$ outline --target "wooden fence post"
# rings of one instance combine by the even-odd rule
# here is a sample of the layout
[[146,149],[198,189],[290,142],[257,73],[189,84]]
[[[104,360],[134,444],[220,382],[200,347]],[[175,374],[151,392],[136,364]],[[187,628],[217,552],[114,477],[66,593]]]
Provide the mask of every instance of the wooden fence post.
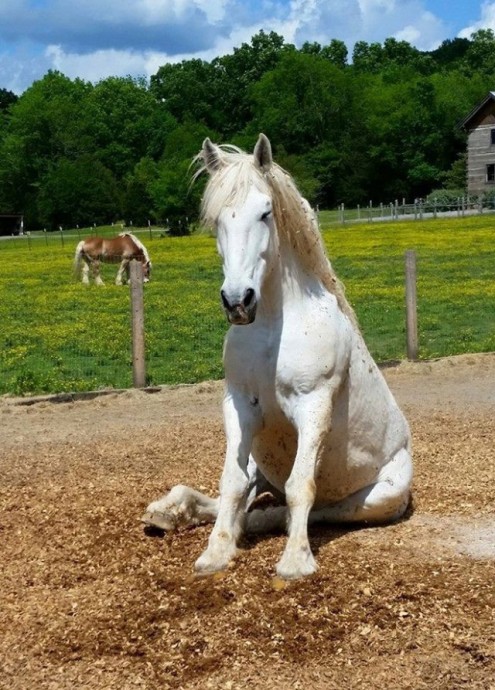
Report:
[[132,334],[132,352],[133,374],[133,386],[137,388],[144,388],[146,380],[145,353],[144,322],[143,276],[142,264],[139,261],[132,259],[129,266],[130,272],[130,282]]
[[417,360],[418,356],[417,310],[416,279],[416,254],[414,250],[408,250],[405,254],[405,278],[406,300],[406,328],[407,350],[407,356],[409,360]]

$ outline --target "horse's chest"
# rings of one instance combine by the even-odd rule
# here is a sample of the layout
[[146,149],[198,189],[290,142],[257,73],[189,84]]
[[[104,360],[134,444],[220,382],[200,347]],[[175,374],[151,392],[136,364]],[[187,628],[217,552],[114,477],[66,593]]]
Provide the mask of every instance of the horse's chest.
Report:
[[262,390],[272,388],[276,375],[278,347],[278,343],[272,333],[263,331],[250,334],[245,333],[246,327],[240,327],[229,332],[224,349],[224,362],[226,379],[257,397],[261,395]]

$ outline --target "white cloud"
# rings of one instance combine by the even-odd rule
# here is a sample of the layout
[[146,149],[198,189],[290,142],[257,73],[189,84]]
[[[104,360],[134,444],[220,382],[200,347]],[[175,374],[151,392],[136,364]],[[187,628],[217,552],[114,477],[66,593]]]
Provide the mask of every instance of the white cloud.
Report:
[[[110,76],[144,75],[149,75],[147,68],[149,57],[147,53],[135,53],[131,51],[107,50],[101,50],[88,54],[66,53],[60,46],[52,45],[47,47],[45,54],[53,69],[58,70],[70,78],[80,77],[87,81],[95,82]],[[162,62],[167,56],[161,56]]]
[[[207,60],[232,52],[233,48],[247,41],[261,29],[280,33],[287,42],[301,46],[304,41],[316,41],[324,45],[335,38],[346,42],[350,53],[356,41],[379,42],[390,36],[410,42],[421,50],[432,49],[448,36],[445,23],[426,9],[427,0],[73,0],[0,0],[0,86],[20,92],[49,69],[57,69],[72,78],[77,76],[95,82],[110,75],[121,76],[129,74],[151,76],[164,62],[175,62],[193,57]],[[495,0],[483,4],[483,26],[490,20],[495,24]]]
[[291,0],[291,16],[297,23],[295,34],[298,43],[308,40],[327,44],[332,38],[344,40],[351,51],[355,41],[381,42],[388,37],[409,41],[422,50],[429,50],[435,47],[445,38],[446,30],[445,24],[437,17],[425,9],[424,0],[349,0],[345,3],[340,0],[328,0],[324,2],[317,0]]
[[400,31],[396,33],[395,38],[399,41],[404,41],[408,42],[412,44],[416,44],[419,39],[421,38],[421,34],[418,28],[410,25],[408,25]]
[[481,7],[481,19],[470,26],[467,27],[460,31],[458,35],[462,38],[470,38],[475,31],[482,29],[491,29],[495,31],[495,2],[484,1]]

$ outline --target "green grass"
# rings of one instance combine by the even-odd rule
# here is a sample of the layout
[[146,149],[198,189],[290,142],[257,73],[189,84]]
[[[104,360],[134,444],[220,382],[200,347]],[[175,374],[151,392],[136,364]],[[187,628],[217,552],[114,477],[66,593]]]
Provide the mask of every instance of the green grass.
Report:
[[[492,217],[482,216],[422,221],[349,225],[336,224],[331,212],[319,214],[323,235],[334,267],[346,286],[347,296],[355,308],[371,352],[380,361],[405,358],[404,275],[404,250],[416,249],[418,260],[418,316],[421,358],[495,350],[495,234]],[[0,393],[24,394],[95,389],[102,387],[129,387],[132,383],[129,302],[129,289],[112,285],[117,266],[102,266],[106,287],[83,286],[72,278],[72,257],[78,240],[90,231],[36,234],[0,241]],[[161,231],[136,231],[148,248],[153,262],[152,281],[145,286],[145,314],[148,384],[190,383],[222,376],[221,351],[226,326],[217,295],[223,275],[213,239],[204,235],[180,238],[161,237]],[[98,228],[98,234],[115,234],[120,228]]]

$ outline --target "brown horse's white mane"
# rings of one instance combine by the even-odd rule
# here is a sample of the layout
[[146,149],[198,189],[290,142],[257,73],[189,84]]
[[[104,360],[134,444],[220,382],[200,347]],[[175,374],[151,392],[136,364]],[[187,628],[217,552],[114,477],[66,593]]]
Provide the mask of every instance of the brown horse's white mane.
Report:
[[[210,177],[204,192],[201,207],[201,218],[205,225],[214,227],[223,208],[238,203],[242,204],[253,186],[260,191],[270,196],[272,200],[274,217],[281,244],[290,247],[295,251],[302,269],[315,274],[330,293],[334,294],[342,312],[347,315],[355,327],[359,330],[356,316],[345,296],[344,287],[334,272],[326,253],[315,215],[309,204],[300,194],[291,176],[276,163],[272,163],[268,171],[263,173],[254,163],[254,157],[231,145],[218,146],[221,156],[221,165]],[[193,179],[205,172],[207,167],[200,153],[195,160],[201,164]]]
[[132,239],[132,240],[137,247],[142,251],[144,258],[147,263],[151,263],[150,260],[148,252],[144,245],[142,243],[136,236],[129,232],[123,232],[118,234],[120,235],[118,236],[122,237],[126,236]]

